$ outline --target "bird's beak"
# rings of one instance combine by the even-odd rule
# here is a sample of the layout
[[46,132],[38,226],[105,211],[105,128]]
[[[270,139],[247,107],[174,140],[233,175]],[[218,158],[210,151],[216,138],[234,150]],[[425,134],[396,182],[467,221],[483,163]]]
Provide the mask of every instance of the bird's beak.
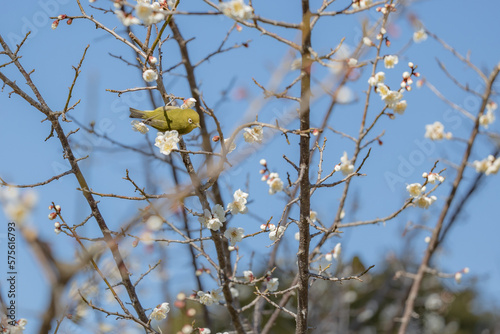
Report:
[[196,127],[201,128],[200,123],[196,123]]

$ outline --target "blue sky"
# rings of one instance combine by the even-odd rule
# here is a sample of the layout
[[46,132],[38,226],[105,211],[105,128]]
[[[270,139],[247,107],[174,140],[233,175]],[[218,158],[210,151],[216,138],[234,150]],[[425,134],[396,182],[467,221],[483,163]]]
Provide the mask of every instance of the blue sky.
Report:
[[[32,76],[49,105],[55,110],[63,108],[74,73],[71,67],[77,64],[87,44],[91,44],[73,95],[82,102],[70,115],[84,124],[95,121],[96,131],[127,145],[146,148],[146,140],[154,141],[154,129],[146,138],[131,130],[128,114],[128,106],[146,109],[151,106],[145,93],[134,93],[118,97],[105,89],[123,89],[143,85],[140,71],[124,64],[108,54],[121,55],[130,61],[134,60],[130,50],[88,22],[76,20],[68,27],[63,21],[55,31],[51,29],[48,14],[78,14],[78,7],[69,0],[38,1],[30,7],[13,2],[6,3],[0,23],[0,33],[13,46],[27,29],[32,29],[32,36],[23,48],[21,61],[28,70],[37,68]],[[401,253],[409,239],[400,236],[407,222],[425,218],[434,225],[455,174],[446,161],[457,163],[462,157],[464,145],[460,142],[431,142],[423,137],[426,125],[440,120],[455,137],[467,138],[472,124],[424,87],[404,94],[409,106],[404,115],[380,121],[373,133],[386,132],[381,146],[375,145],[363,171],[367,176],[353,181],[344,221],[365,220],[386,216],[402,206],[406,197],[405,184],[424,181],[421,177],[439,158],[448,180],[435,192],[438,200],[427,212],[414,207],[388,223],[345,230],[341,240],[333,239],[324,250],[329,251],[340,240],[346,259],[357,253],[366,264],[381,264],[389,253]],[[255,114],[251,103],[261,98],[261,90],[253,84],[252,78],[263,84],[268,83],[272,72],[297,55],[287,47],[248,28],[230,36],[226,46],[251,40],[248,48],[242,47],[211,59],[197,69],[196,74],[207,105],[214,106],[221,98],[221,92],[234,82],[226,100],[215,110],[226,134],[230,133],[242,120]],[[474,6],[470,1],[417,1],[393,23],[389,32],[392,44],[383,54],[396,53],[411,39],[413,29],[407,18],[410,13],[415,14],[427,27],[463,55],[470,51],[470,60],[487,74],[499,61],[498,14],[500,3],[492,1]],[[497,215],[499,176],[488,176],[479,194],[469,201],[459,222],[433,260],[444,272],[455,272],[467,266],[472,270],[468,277],[478,277],[485,305],[498,305],[500,272]],[[68,165],[63,159],[59,142],[54,138],[44,141],[50,130],[42,115],[5,88],[0,98],[1,177],[11,183],[26,184],[39,182],[65,170]],[[152,193],[167,192],[172,183],[169,166],[157,160],[152,161],[80,130],[73,138],[77,156],[91,155],[81,165],[94,191],[134,196],[133,187],[123,179],[126,168],[135,180]],[[298,157],[296,139],[289,147],[282,136],[277,135],[242,162],[221,176],[220,182],[225,202],[230,201],[233,191],[239,188],[249,191],[249,211],[263,220],[279,217],[284,203],[282,195],[268,196],[266,183],[260,181],[259,159],[266,158],[271,169],[285,178],[287,172],[293,177],[294,170],[282,158],[283,153],[296,161]],[[408,61],[417,64],[420,73],[450,100],[474,114],[478,111],[478,99],[466,95],[452,83],[438,67],[436,59],[441,60],[458,80],[481,92],[484,86],[477,75],[430,38],[423,43],[411,45],[400,57],[396,69],[386,70],[387,81],[397,85]],[[65,236],[53,234],[52,222],[47,219],[47,206],[53,201],[61,205],[68,220],[76,224],[89,214],[73,176],[68,176],[37,190],[39,203],[31,218],[31,225],[46,239],[61,258],[70,262],[74,255],[75,244]],[[23,240],[19,240],[19,313],[34,322],[46,300],[47,282]],[[224,16],[181,17],[176,20],[185,38],[197,37],[188,44],[194,63],[217,48],[234,21]],[[345,45],[354,47],[360,38],[360,22],[365,18],[372,21],[380,15],[373,10],[362,15],[321,19],[313,36],[313,47],[320,53],[326,53],[346,36]],[[359,81],[347,84],[361,102],[336,107],[330,125],[352,135],[357,133],[369,72],[364,70]],[[138,213],[137,208],[146,204],[101,198],[100,207],[109,225],[116,228]],[[257,14],[274,19],[298,23],[301,7],[281,1],[254,1]],[[312,206],[322,221],[329,225],[335,213],[342,188],[317,191],[312,200]],[[328,140],[324,166],[335,166],[344,151],[352,155],[353,143],[327,131]],[[265,100],[258,119],[266,122],[298,106],[288,101]],[[169,74],[164,79],[167,89],[179,96],[189,96],[188,84],[179,75]],[[255,250],[264,264],[270,241],[261,234],[254,242],[241,243],[242,251]],[[178,63],[179,51],[173,40],[164,44],[164,69]],[[244,227],[247,234],[257,231],[261,221],[249,216],[237,216],[230,223]],[[471,160],[482,160],[492,149],[491,143],[481,137],[475,145]],[[176,277],[189,273],[188,260],[175,259],[175,251],[167,251],[167,255],[178,274],[169,273]],[[425,233],[419,232],[410,243],[418,263],[425,248]],[[312,123],[318,126],[328,101],[320,97],[313,106]],[[99,20],[123,34],[124,30],[114,15],[96,13]],[[209,10],[201,1],[187,2],[181,1],[181,9]],[[151,262],[141,263],[143,267],[155,262],[159,254],[149,254],[145,248],[133,249],[139,258],[145,254],[151,257]],[[369,116],[373,117],[382,104],[374,94]],[[275,30],[293,41],[300,39],[294,30]],[[12,66],[0,70],[23,83]],[[397,171],[406,160],[410,162],[410,171],[403,175]],[[315,65],[312,73],[322,79],[326,74],[324,69]],[[90,225],[83,231],[94,237],[100,236],[100,232]],[[476,174],[470,167],[466,172],[464,187]],[[149,291],[146,300],[155,305],[161,302]],[[449,284],[455,289],[466,287],[472,282],[466,277],[461,285]],[[295,78],[298,72],[292,72],[286,76],[284,85]],[[295,247],[292,228],[287,242],[289,247]],[[399,175],[396,183],[387,182],[388,175]],[[74,123],[64,124],[66,132],[76,128]],[[189,290],[193,287],[178,283],[176,287]],[[489,130],[499,132],[498,120]],[[240,135],[237,147],[246,147]],[[248,264],[248,257],[242,260],[241,270]],[[199,211],[199,205],[192,200],[192,208]],[[238,92],[245,92],[247,98],[238,98]],[[367,53],[363,59],[371,59],[374,53]],[[322,1],[311,1],[313,9]],[[290,216],[298,218],[297,207]]]

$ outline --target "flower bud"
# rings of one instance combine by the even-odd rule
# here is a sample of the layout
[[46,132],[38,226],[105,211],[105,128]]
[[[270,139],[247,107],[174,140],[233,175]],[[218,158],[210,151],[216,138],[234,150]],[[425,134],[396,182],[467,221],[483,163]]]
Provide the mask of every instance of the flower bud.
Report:
[[66,21],[67,25],[71,25],[73,20],[71,17],[70,19],[69,19]]
[[52,24],[51,27],[54,31],[57,27],[59,23],[59,20],[55,20]]
[[267,161],[265,159],[261,159],[259,162],[262,166],[266,166],[267,165]]

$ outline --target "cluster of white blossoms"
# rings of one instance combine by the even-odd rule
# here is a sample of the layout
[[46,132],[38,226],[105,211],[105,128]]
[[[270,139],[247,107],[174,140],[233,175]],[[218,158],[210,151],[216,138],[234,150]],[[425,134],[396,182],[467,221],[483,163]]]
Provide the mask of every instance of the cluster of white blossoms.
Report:
[[428,36],[423,28],[419,30],[414,32],[413,36],[413,40],[415,43],[419,43],[424,41],[426,40]]
[[152,82],[157,80],[158,79],[158,75],[155,71],[151,69],[148,69],[143,72],[143,79],[147,82]]
[[247,20],[252,18],[253,12],[251,7],[245,4],[243,0],[234,0],[227,2],[223,2],[219,4],[219,8],[222,13],[227,16],[234,19],[239,20]]
[[271,239],[271,241],[275,241],[279,239],[285,232],[285,230],[286,230],[284,226],[281,226],[277,228],[273,225],[275,224],[270,224],[269,227],[269,239]]
[[142,122],[137,120],[133,120],[131,123],[133,130],[141,133],[142,134],[146,134],[149,130],[149,128]]
[[341,163],[336,165],[334,169],[338,172],[338,171],[342,171],[343,175],[348,175],[354,172],[354,166],[348,158],[347,152],[344,151],[344,153],[342,157],[340,158],[341,162]]
[[242,189],[239,189],[233,193],[233,202],[229,203],[227,207],[228,211],[229,209],[233,215],[240,213],[244,214],[247,213],[248,209],[246,206],[248,194],[240,190]]
[[151,2],[151,0],[137,0],[137,3],[135,7],[135,16],[132,15],[132,13],[127,13],[123,11],[123,4],[119,1],[115,1],[114,5],[116,9],[114,12],[124,26],[136,25],[141,24],[141,19],[143,24],[147,26],[163,21],[165,18],[165,13],[168,6],[173,6],[172,1],[170,0],[168,2],[164,0],[156,1]]
[[255,126],[251,128],[244,128],[244,134],[243,132],[244,139],[246,142],[251,143],[258,142],[256,143],[261,143],[263,139],[263,130],[262,126]]
[[234,246],[236,242],[240,242],[243,238],[245,236],[244,231],[244,229],[239,227],[230,227],[225,231],[224,235],[229,241],[231,246]]
[[219,288],[207,293],[203,291],[199,291],[198,290],[197,295],[199,298],[200,303],[209,306],[215,303],[219,303],[223,298],[221,294],[222,288]]
[[217,205],[214,205],[211,213],[208,209],[204,209],[204,214],[203,216],[198,218],[199,222],[205,226],[206,227],[214,231],[218,231],[222,225],[226,220],[224,208],[219,204],[215,204]]
[[495,119],[495,116],[494,112],[497,108],[497,104],[493,101],[489,101],[486,106],[486,113],[484,113],[481,117],[480,115],[479,121],[480,125],[487,129],[489,125],[493,123]]
[[266,181],[269,186],[269,194],[272,195],[278,192],[283,190],[284,185],[282,180],[280,178],[278,173],[271,173],[267,165],[267,161],[264,159],[260,159],[260,163],[264,168],[259,171],[260,174],[263,174],[261,181]]
[[466,267],[460,271],[456,272],[454,276],[455,281],[459,284],[461,282],[463,275],[464,274],[468,274],[470,270],[468,267]]
[[159,132],[158,131],[157,136],[155,142],[155,146],[159,147],[161,153],[166,155],[170,154],[173,149],[177,150],[178,148],[177,143],[180,141],[178,133],[175,129],[171,131],[166,131],[165,133]]
[[442,123],[438,121],[437,121],[432,124],[429,124],[425,126],[426,130],[425,134],[425,138],[430,138],[428,139],[434,140],[451,139],[452,137],[452,133],[450,132],[445,133],[444,131],[444,127]]
[[445,178],[437,173],[431,172],[432,173],[428,173],[424,172],[422,175],[423,178],[427,178],[427,181],[432,184],[435,184],[436,181],[439,181],[440,183],[444,182]]
[[473,167],[477,170],[475,171],[479,173],[484,173],[485,175],[496,174],[497,174],[500,168],[500,157],[496,159],[493,155],[489,155],[487,158],[480,161],[477,160],[472,163]]
[[356,10],[358,9],[362,9],[367,7],[371,5],[372,4],[372,0],[353,0],[352,3],[352,8]]
[[149,319],[154,319],[158,321],[162,320],[166,318],[167,314],[170,310],[169,303],[165,302],[160,305],[159,305],[155,308],[154,309],[150,315]]
[[330,263],[333,259],[337,260],[340,256],[341,252],[341,243],[337,243],[333,250],[330,252],[325,254],[325,260],[329,261]]
[[0,329],[1,327],[3,329],[2,333],[15,334],[23,334],[26,326],[28,322],[27,319],[22,318],[16,321],[14,326],[12,323],[13,321],[4,314],[2,314],[0,325]]
[[160,22],[165,19],[164,10],[159,2],[155,2],[151,3],[150,0],[138,0],[136,5],[135,10],[137,17],[141,19],[146,26]]
[[4,188],[0,186],[0,201],[3,205],[3,209],[5,214],[8,219],[20,224],[22,224],[27,218],[34,208],[37,202],[38,198],[35,192],[31,190],[26,191],[22,195],[17,188],[9,187]]
[[378,72],[373,76],[369,78],[368,82],[370,86],[375,86],[380,83],[384,83],[385,79],[385,73],[381,71],[379,72]]
[[406,189],[409,193],[414,199],[413,203],[419,207],[422,208],[427,209],[433,202],[437,200],[437,196],[431,196],[429,197],[425,195],[425,193],[426,187],[421,185],[420,183],[415,183],[407,185]]
[[388,86],[383,83],[377,83],[377,91],[383,101],[384,101],[388,108],[399,114],[403,114],[407,106],[406,100],[402,100],[403,95],[400,91],[396,91],[390,90]]

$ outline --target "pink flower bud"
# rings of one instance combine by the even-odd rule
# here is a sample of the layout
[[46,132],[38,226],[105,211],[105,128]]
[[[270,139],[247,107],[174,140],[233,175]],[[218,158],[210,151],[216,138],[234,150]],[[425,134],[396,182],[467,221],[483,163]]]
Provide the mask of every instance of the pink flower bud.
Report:
[[69,19],[66,21],[67,25],[71,25],[73,20],[71,17],[70,19]]
[[218,142],[220,140],[220,136],[216,135],[212,137],[212,141],[214,142]]
[[53,30],[56,29],[59,23],[59,20],[55,20],[52,24],[51,27]]
[[58,16],[58,20],[62,20],[67,18],[67,15],[66,14],[62,14]]
[[49,214],[48,217],[50,220],[54,220],[57,216],[57,213],[53,212]]

